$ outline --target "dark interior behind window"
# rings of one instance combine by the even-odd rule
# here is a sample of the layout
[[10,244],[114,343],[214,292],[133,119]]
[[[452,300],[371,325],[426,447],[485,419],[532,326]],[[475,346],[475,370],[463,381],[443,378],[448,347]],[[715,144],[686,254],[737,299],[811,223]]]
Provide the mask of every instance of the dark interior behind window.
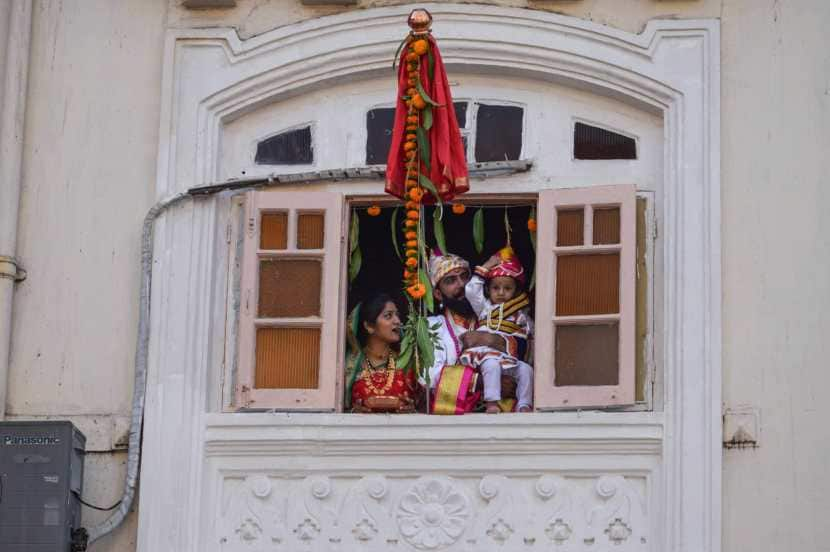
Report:
[[514,106],[491,105],[481,104],[478,107],[476,127],[475,146],[475,161],[480,162],[514,160],[518,160],[520,156],[522,147],[523,113],[523,108]]
[[366,154],[366,165],[382,164],[386,164],[394,122],[394,108],[377,108],[367,112],[366,119],[367,131]]
[[632,138],[601,128],[577,122],[574,131],[574,158],[586,160],[615,159],[636,159],[636,141]]
[[255,159],[255,164],[278,165],[288,165],[309,164],[313,163],[313,154],[310,125],[302,128],[284,132],[271,137],[258,143]]

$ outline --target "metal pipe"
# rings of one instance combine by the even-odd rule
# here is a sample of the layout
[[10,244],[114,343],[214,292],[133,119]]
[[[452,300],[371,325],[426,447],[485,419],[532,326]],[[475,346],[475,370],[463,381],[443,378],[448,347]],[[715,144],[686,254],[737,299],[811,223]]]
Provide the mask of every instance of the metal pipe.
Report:
[[182,193],[159,202],[150,209],[144,219],[142,235],[141,260],[141,279],[139,297],[139,321],[135,357],[134,387],[128,451],[127,470],[124,491],[118,507],[105,521],[89,529],[89,542],[91,543],[112,531],[122,523],[131,509],[137,487],[140,458],[141,438],[146,387],[147,364],[150,332],[150,300],[154,226],[155,221],[164,211],[190,197],[188,193]]
[[0,36],[6,36],[5,53],[5,71],[3,76],[0,119],[0,255],[4,269],[0,275],[0,420],[4,419],[5,415],[11,343],[13,295],[14,286],[20,275],[19,264],[15,257],[20,193],[21,189],[24,128],[32,21],[32,6],[30,0],[13,0],[9,8],[8,28],[0,32]]

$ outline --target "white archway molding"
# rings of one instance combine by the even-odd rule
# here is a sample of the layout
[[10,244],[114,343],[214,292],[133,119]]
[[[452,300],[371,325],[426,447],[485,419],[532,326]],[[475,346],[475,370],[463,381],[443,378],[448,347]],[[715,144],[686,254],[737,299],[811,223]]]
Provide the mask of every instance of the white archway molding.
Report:
[[[269,32],[243,43],[232,30],[178,30],[170,32],[168,50],[176,49],[180,56],[210,49],[223,53],[223,59],[212,59],[212,70],[200,75],[175,70],[174,59],[166,65],[164,90],[180,88],[192,106],[193,94],[182,89],[198,88],[198,127],[193,136],[179,136],[178,143],[197,145],[195,178],[186,185],[203,185],[217,180],[216,152],[223,123],[263,105],[333,83],[390,74],[391,59],[405,31],[401,22],[409,7],[373,9],[317,19]],[[658,62],[660,46],[666,39],[696,42],[710,33],[706,22],[652,20],[641,35],[632,35],[583,21],[535,11],[479,6],[465,9],[463,5],[441,4],[427,6],[437,19],[435,34],[439,37],[445,61],[452,69],[494,74],[510,74],[539,79],[559,79],[660,111],[668,111],[677,105],[683,89],[675,86],[674,69]],[[164,171],[185,187],[183,175]],[[163,187],[160,191],[171,193],[176,189]],[[169,169],[160,158],[160,169]]]
[[[598,473],[597,484],[608,482],[608,473],[642,478],[647,506],[648,541],[629,550],[716,551],[720,550],[720,360],[719,26],[717,21],[652,20],[637,36],[580,20],[537,11],[464,4],[426,4],[435,17],[434,30],[449,70],[550,80],[613,96],[663,116],[664,138],[662,312],[657,314],[664,338],[658,363],[664,380],[665,404],[663,412],[627,413],[547,414],[491,425],[469,419],[462,422],[468,434],[485,440],[517,430],[533,437],[539,445],[516,446],[516,454],[528,456],[524,469],[551,478],[578,472]],[[139,529],[139,550],[220,550],[213,526],[227,517],[228,497],[223,481],[282,473],[282,469],[331,477],[335,489],[343,472],[313,453],[331,438],[358,467],[361,449],[387,455],[407,451],[400,432],[418,431],[460,457],[470,451],[457,443],[454,423],[397,419],[380,423],[376,433],[392,445],[382,450],[357,438],[366,422],[338,415],[305,415],[299,434],[297,416],[213,413],[221,372],[216,366],[224,312],[223,277],[218,277],[227,204],[217,197],[169,212],[157,225],[151,345]],[[157,192],[159,198],[216,180],[223,124],[264,105],[335,83],[390,74],[391,58],[405,31],[404,19],[411,5],[352,12],[299,23],[242,41],[229,29],[175,29],[168,32],[163,81]],[[563,468],[549,475],[533,458],[541,450]],[[474,477],[491,478],[490,469],[473,461],[462,470]],[[311,433],[322,445],[307,446],[302,436]],[[579,459],[578,469],[567,454]]]

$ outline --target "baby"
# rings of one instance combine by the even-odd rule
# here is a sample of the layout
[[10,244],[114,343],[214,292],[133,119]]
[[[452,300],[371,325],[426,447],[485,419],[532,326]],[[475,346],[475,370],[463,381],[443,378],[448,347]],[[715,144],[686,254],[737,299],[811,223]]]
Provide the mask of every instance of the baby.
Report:
[[508,246],[491,256],[485,264],[475,268],[474,274],[465,287],[465,295],[478,316],[477,331],[495,333],[505,338],[506,352],[485,346],[478,346],[467,349],[461,355],[460,362],[480,369],[484,384],[484,397],[487,413],[500,413],[501,377],[503,373],[517,381],[517,411],[522,412],[532,411],[533,371],[531,366],[522,360],[527,352],[528,342],[533,330],[533,322],[528,312],[529,298],[523,291],[525,272],[514,251]]

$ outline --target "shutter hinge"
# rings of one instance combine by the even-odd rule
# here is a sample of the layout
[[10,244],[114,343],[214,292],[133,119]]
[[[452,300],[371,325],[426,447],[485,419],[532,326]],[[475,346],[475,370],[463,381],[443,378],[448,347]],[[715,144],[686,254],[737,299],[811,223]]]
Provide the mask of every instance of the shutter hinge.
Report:
[[255,401],[250,399],[250,394],[251,388],[246,385],[242,385],[240,389],[241,391],[242,406],[247,407]]
[[18,260],[13,256],[0,255],[0,278],[6,278],[11,279],[16,282],[20,282],[26,279],[27,273],[20,265]]

